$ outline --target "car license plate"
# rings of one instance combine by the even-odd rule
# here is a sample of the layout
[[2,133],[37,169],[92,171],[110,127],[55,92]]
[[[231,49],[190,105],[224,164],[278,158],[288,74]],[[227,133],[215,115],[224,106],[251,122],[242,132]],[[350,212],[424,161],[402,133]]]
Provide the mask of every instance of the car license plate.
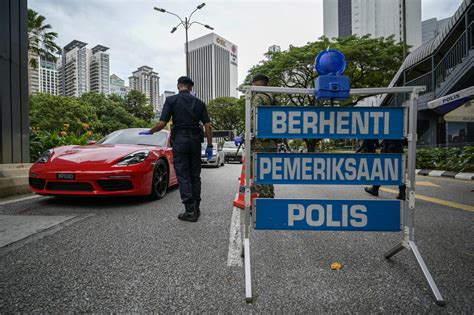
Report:
[[57,179],[64,180],[74,180],[75,178],[75,174],[71,173],[58,173],[56,174]]

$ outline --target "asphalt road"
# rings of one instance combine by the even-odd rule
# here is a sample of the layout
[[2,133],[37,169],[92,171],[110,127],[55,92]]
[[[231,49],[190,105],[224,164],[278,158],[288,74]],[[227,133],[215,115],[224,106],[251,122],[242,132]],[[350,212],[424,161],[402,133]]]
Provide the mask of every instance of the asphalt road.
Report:
[[[156,312],[168,313],[172,312],[335,313],[441,313],[474,314],[474,212],[468,208],[474,206],[474,182],[440,178],[418,177],[417,193],[428,198],[417,200],[416,223],[416,242],[447,303],[445,307],[436,306],[422,274],[410,252],[404,251],[389,260],[383,259],[383,253],[401,240],[401,233],[251,231],[251,256],[255,299],[253,304],[245,304],[243,266],[228,266],[229,242],[232,214],[231,202],[238,189],[239,164],[216,169],[204,169],[202,215],[198,223],[180,222],[176,217],[182,210],[177,189],[172,189],[163,200],[152,202],[138,198],[100,199],[63,199],[42,197],[0,206],[0,214],[37,215],[93,215],[24,244],[0,257],[0,312]],[[276,186],[277,197],[354,199],[375,198],[365,194],[361,186]],[[330,270],[330,264],[337,261],[345,267],[339,271]],[[394,198],[395,193],[382,190],[380,198]],[[450,206],[439,204],[439,200],[451,202]]]

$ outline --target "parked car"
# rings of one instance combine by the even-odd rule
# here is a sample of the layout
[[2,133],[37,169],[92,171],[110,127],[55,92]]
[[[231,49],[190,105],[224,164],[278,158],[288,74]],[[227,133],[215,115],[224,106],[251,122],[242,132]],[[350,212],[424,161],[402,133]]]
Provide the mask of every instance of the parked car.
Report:
[[243,152],[244,146],[242,145],[239,149],[238,145],[235,145],[234,141],[225,141],[223,147],[223,151],[225,154],[225,162],[236,161],[240,163],[242,163]]
[[58,147],[45,151],[31,168],[29,174],[29,184],[32,191],[41,195],[62,195],[89,196],[93,195],[110,196],[147,195],[155,199],[163,198],[169,187],[178,184],[173,165],[173,156],[170,144],[170,135],[168,131],[161,131],[152,135],[142,136],[138,132],[148,130],[141,128],[125,129],[114,131],[98,142],[83,146],[73,145]]
[[217,168],[221,166],[224,166],[225,160],[225,155],[223,151],[222,152],[222,147],[217,143],[213,143],[213,154],[211,159],[207,161],[207,156],[205,151],[207,146],[207,142],[202,143],[201,158],[201,163],[204,167],[204,165],[212,166]]

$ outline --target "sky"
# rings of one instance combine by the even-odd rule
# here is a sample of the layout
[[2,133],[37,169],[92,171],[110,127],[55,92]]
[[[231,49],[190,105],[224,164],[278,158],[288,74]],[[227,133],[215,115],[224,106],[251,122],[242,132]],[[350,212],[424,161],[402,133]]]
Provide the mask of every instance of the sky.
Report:
[[[89,49],[98,44],[110,47],[110,73],[118,75],[128,83],[128,78],[134,70],[143,65],[152,66],[160,75],[160,94],[165,90],[175,91],[177,78],[185,73],[185,56],[184,51],[185,33],[181,26],[173,35],[169,31],[180,22],[177,17],[153,10],[153,7],[161,7],[182,17],[189,15],[203,0],[176,0],[170,1],[148,0],[28,0],[28,6],[40,13],[58,34],[57,44],[62,47],[74,39],[88,43]],[[238,61],[239,83],[243,82],[249,69],[263,59],[268,47],[274,44],[279,45],[284,51],[290,45],[299,46],[318,39],[323,33],[323,23],[322,0],[288,0],[284,1],[266,0],[205,0],[206,6],[194,13],[192,19],[215,28],[214,32],[238,46]],[[452,16],[463,0],[422,0],[422,21],[434,17],[441,19]],[[189,41],[207,34],[211,31],[195,23],[189,30]]]

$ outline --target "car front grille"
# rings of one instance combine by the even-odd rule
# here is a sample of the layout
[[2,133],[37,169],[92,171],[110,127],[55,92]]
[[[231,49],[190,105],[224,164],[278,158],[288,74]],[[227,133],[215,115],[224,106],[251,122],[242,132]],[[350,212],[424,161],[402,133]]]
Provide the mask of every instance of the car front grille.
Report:
[[47,190],[58,191],[83,191],[85,192],[94,190],[92,185],[90,183],[80,182],[48,182],[47,186]]
[[45,183],[46,182],[45,179],[30,177],[29,178],[29,185],[34,188],[37,189],[44,189]]
[[103,190],[106,191],[119,191],[132,190],[133,188],[133,183],[129,180],[98,180],[98,183]]

